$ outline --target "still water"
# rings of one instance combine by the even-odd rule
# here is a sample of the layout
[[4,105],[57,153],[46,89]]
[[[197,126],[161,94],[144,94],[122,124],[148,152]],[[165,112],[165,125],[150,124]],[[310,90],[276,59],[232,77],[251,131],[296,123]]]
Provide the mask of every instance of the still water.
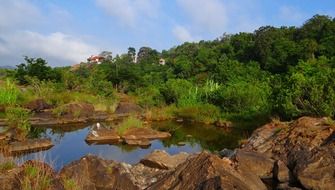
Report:
[[233,149],[237,147],[241,139],[248,138],[256,126],[255,124],[247,123],[243,123],[235,124],[231,129],[223,129],[207,125],[192,123],[179,123],[171,121],[159,122],[152,123],[152,127],[162,131],[166,131],[170,132],[172,136],[170,139],[162,140],[154,140],[149,148],[144,149],[139,147],[133,147],[125,145],[110,145],[92,144],[90,145],[85,142],[85,138],[93,126],[92,124],[80,125],[69,125],[59,126],[39,127],[34,129],[33,136],[41,138],[50,138],[53,142],[54,146],[49,150],[17,156],[17,160],[24,161],[30,159],[41,159],[41,156],[46,162],[50,163],[56,170],[60,170],[63,166],[88,154],[97,155],[105,159],[110,159],[125,162],[132,164],[136,163],[147,154],[157,149],[165,150],[167,152],[171,154],[176,154],[180,152],[186,152],[190,153],[202,151],[202,150],[215,151],[225,148]]

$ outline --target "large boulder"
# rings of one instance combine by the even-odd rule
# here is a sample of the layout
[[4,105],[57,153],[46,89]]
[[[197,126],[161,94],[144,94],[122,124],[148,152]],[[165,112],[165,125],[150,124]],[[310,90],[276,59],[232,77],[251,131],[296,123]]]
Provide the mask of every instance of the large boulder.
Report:
[[119,163],[112,161],[104,160],[95,156],[89,155],[64,167],[60,172],[60,176],[63,178],[72,179],[76,181],[80,181],[83,190],[89,190],[104,189],[106,190],[111,189],[111,190],[115,189],[134,190],[145,189],[149,185],[157,181],[159,177],[164,171],[159,170],[146,167],[142,164],[138,164],[133,166],[128,164],[123,163]]
[[259,190],[267,190],[266,186],[262,182],[259,177],[253,174],[247,170],[240,170],[236,169],[232,162],[227,159],[221,159],[217,156],[209,153],[203,152],[188,159],[182,164],[181,164],[174,170],[168,173],[160,180],[148,187],[148,190],[154,190],[158,189],[162,190],[167,189],[178,189],[187,190],[200,189],[204,190],[221,189],[227,189],[246,190],[250,189]]
[[[274,123],[268,124],[256,130],[253,134],[244,148],[246,150],[260,152],[275,160],[281,160],[288,168],[292,173],[293,177],[306,189],[333,189],[335,186],[335,177],[334,173],[335,163],[335,126],[328,118],[319,118],[303,117],[291,123]],[[282,177],[286,180],[287,176]]]
[[176,167],[180,164],[186,161],[186,160],[189,155],[189,154],[182,152],[178,154],[174,155],[170,155],[166,152],[163,150],[156,150],[154,151],[143,158],[140,162],[141,163],[146,166],[153,168],[163,169],[165,170],[172,169]]
[[60,113],[58,113],[59,115],[65,118],[87,118],[91,117],[94,113],[95,109],[93,105],[92,104],[84,103],[68,103],[70,104],[66,104],[59,108],[58,108]]
[[237,150],[235,156],[234,154],[233,158],[238,164],[238,168],[239,168],[243,170],[248,170],[252,173],[260,177],[265,179],[269,178],[273,178],[273,170],[275,161],[271,159],[260,153],[248,151],[241,150]]

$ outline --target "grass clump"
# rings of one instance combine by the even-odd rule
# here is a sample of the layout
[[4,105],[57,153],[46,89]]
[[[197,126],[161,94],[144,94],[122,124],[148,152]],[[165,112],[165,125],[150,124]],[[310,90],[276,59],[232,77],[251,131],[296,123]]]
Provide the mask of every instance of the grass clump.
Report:
[[12,105],[16,104],[18,97],[20,93],[19,90],[13,82],[8,79],[7,79],[5,83],[6,84],[1,85],[0,88],[0,105]]
[[137,118],[133,116],[130,116],[124,120],[118,125],[117,130],[118,134],[122,135],[123,134],[129,129],[134,128],[142,128],[143,126],[143,122]]
[[63,185],[65,190],[80,190],[83,188],[81,188],[76,180],[69,178],[71,179],[65,178],[67,179],[63,179]]
[[193,121],[200,122],[208,124],[211,124],[217,121],[220,117],[220,109],[217,107],[213,105],[209,104],[196,104],[198,105],[193,105],[181,107],[176,111],[176,114],[177,116],[187,120],[191,120]]
[[160,108],[151,108],[147,110],[146,111],[145,116],[144,116],[146,120],[151,121],[160,121],[167,120],[175,118],[175,113],[177,108],[176,107],[174,104],[168,106]]
[[5,112],[5,116],[7,120],[7,124],[11,127],[18,129],[24,137],[27,135],[31,127],[31,125],[29,119],[31,115],[30,111],[27,109],[19,107],[7,107]]
[[5,172],[3,171],[7,171],[12,169],[17,165],[11,160],[7,160],[1,163],[0,164],[0,173]]
[[50,189],[52,185],[52,172],[47,168],[42,166],[38,166],[33,164],[27,164],[24,169],[23,173],[23,177],[20,180],[20,184],[22,189],[25,190],[41,190]]

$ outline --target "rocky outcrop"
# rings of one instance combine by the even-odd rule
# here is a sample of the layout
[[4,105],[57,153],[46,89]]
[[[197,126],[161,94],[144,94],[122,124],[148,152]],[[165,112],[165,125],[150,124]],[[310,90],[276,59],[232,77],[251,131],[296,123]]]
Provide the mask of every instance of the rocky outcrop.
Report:
[[[335,137],[335,126],[328,118],[317,118],[303,117],[291,123],[281,123],[277,122],[268,124],[256,130],[253,134],[244,148],[244,150],[254,151],[263,154],[272,159],[277,160],[278,170],[276,175],[279,181],[287,181],[287,178],[293,178],[306,189],[333,189],[335,186]],[[285,165],[290,171],[288,172],[286,168],[282,169]]]
[[71,178],[81,182],[83,189],[91,190],[102,189],[116,189],[135,190],[144,189],[148,186],[154,182],[158,180],[159,176],[164,172],[159,170],[146,167],[142,164],[138,164],[133,166],[128,164],[123,163],[119,163],[112,161],[104,160],[97,157],[88,155],[82,158],[78,161],[76,161],[65,167],[61,170],[60,175],[63,178]]
[[175,155],[170,155],[166,152],[162,150],[156,150],[146,156],[139,162],[148,167],[166,170],[173,169],[179,165],[180,164],[186,161],[187,157],[190,155],[188,154],[183,152]]
[[94,112],[95,110],[93,105],[92,104],[84,103],[71,103],[63,105],[60,109],[59,107],[60,110],[58,114],[62,117],[68,118],[66,117],[73,118],[87,118],[91,116]]
[[228,160],[224,159],[220,159],[218,156],[204,152],[193,156],[188,159],[184,163],[179,165],[176,169],[170,172],[165,174],[163,178],[155,183],[148,187],[149,190],[160,189],[160,190],[169,189],[181,189],[186,190],[201,189],[205,190],[218,189],[240,189],[246,190],[250,189],[261,190],[263,189],[266,190],[266,187],[258,177],[247,170],[239,170],[235,168],[234,163]]

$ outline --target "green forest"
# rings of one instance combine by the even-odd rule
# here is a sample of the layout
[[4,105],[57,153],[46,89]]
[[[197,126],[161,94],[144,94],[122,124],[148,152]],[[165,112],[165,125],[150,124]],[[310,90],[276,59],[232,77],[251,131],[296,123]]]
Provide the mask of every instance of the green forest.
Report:
[[[188,42],[161,52],[149,47],[142,47],[136,52],[135,48],[129,47],[127,53],[116,56],[99,64],[87,63],[81,63],[79,67],[50,67],[45,59],[25,57],[21,64],[19,62],[15,70],[1,69],[0,106],[9,108],[0,117],[10,117],[11,113],[18,112],[25,103],[37,98],[42,98],[55,107],[54,111],[56,115],[62,112],[62,105],[72,102],[87,102],[93,104],[98,110],[113,111],[113,106],[124,94],[146,110],[146,117],[153,119],[183,118],[206,123],[231,120],[253,120],[259,118],[277,118],[288,120],[303,116],[328,116],[333,118],[335,113],[335,19],[325,15],[315,15],[299,27],[281,27],[263,26],[251,33],[225,34],[218,38],[210,41]],[[165,59],[165,64],[160,64],[161,59]]]

